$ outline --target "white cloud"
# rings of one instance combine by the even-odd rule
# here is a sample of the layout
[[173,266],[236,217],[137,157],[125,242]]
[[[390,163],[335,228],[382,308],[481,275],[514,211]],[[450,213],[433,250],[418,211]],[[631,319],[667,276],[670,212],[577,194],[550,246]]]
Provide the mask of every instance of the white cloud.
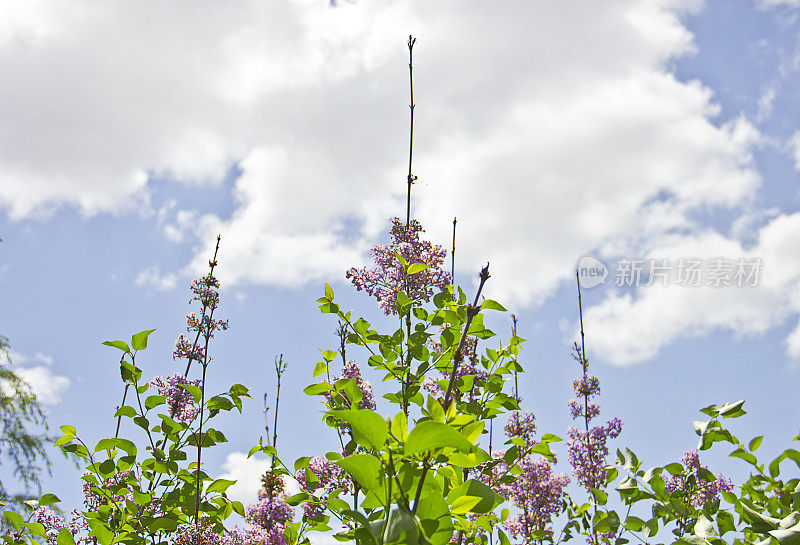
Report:
[[161,274],[159,266],[153,266],[140,272],[135,279],[135,284],[140,287],[149,287],[161,291],[166,291],[174,289],[177,285],[178,276],[174,273],[167,273]]
[[787,142],[787,146],[794,159],[794,169],[800,171],[800,130],[797,130]]
[[31,367],[17,367],[13,369],[14,373],[30,385],[39,402],[46,405],[55,405],[60,402],[64,393],[70,385],[71,381],[67,377],[54,374],[52,370],[48,367],[39,365]]
[[269,461],[265,459],[256,457],[247,458],[247,454],[240,452],[229,453],[222,467],[223,474],[221,478],[238,481],[227,490],[227,496],[233,500],[239,501],[244,505],[252,504],[258,500],[257,493],[261,486],[261,477],[269,467]]
[[[228,455],[222,466],[223,474],[221,478],[238,481],[228,489],[227,494],[231,499],[239,501],[246,505],[254,503],[258,500],[258,490],[262,487],[261,477],[269,467],[269,460],[257,457],[248,458],[246,454],[241,452],[233,452]],[[285,479],[286,491],[288,495],[293,495],[300,491],[297,484],[293,479]]]
[[[192,185],[193,192],[220,181],[233,164],[242,171],[233,188],[235,210],[228,216],[206,214],[169,202],[155,218],[166,237],[175,242],[200,241],[184,274],[204,270],[217,233],[223,233],[219,273],[227,284],[266,284],[286,287],[339,278],[348,267],[365,262],[368,247],[387,229],[387,217],[404,214],[408,111],[405,39],[415,33],[415,175],[412,210],[426,225],[430,238],[449,247],[452,218],[458,215],[457,273],[461,281],[489,260],[493,276],[486,293],[516,306],[539,303],[570,275],[578,257],[592,252],[657,251],[669,234],[737,247],[693,222],[694,212],[750,208],[760,183],[751,155],[763,137],[744,116],[722,124],[712,91],[699,81],[679,82],[669,68],[677,57],[694,53],[695,45],[680,16],[703,5],[698,1],[670,1],[520,4],[512,10],[488,10],[479,2],[349,2],[333,9],[323,0],[261,2],[252,0],[235,4],[57,2],[40,0],[35,9],[16,1],[0,7],[0,67],[6,84],[0,87],[0,203],[13,219],[39,214],[68,203],[87,213],[149,210],[153,184],[165,177]],[[136,284],[171,290],[178,277],[155,266],[139,273]],[[643,312],[656,289],[640,300],[606,302],[609,324],[627,307]],[[733,319],[706,314],[695,328],[731,326]],[[653,344],[684,335],[684,327],[659,333]],[[653,348],[632,346],[628,359],[651,357]],[[774,324],[774,314],[767,313],[758,324]],[[743,332],[762,328],[742,322]]]
[[793,8],[800,7],[800,0],[756,0],[756,3],[763,8],[773,8],[781,6],[791,7]]
[[759,97],[757,105],[757,111],[756,118],[758,121],[762,121],[770,117],[772,113],[774,101],[775,100],[777,91],[775,86],[769,86],[764,89]]
[[[800,257],[794,248],[800,233],[800,213],[777,216],[759,230],[756,243],[750,248],[743,247],[740,242],[711,231],[666,237],[654,246],[646,258],[669,259],[674,264],[680,258],[698,258],[709,261],[719,257],[731,259],[762,259],[759,282],[757,287],[684,287],[671,283],[667,286],[655,285],[638,288],[635,294],[620,295],[612,292],[600,303],[585,310],[584,321],[593,351],[605,360],[618,365],[627,365],[655,358],[661,349],[678,338],[704,335],[712,331],[729,331],[744,335],[758,335],[800,313]],[[800,357],[800,325],[786,339],[786,350],[791,357]]]

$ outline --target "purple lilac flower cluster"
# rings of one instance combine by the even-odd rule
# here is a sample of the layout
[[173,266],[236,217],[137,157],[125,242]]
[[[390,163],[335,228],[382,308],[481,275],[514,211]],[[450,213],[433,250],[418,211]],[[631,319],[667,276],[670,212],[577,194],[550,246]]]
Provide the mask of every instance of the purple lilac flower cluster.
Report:
[[226,540],[215,532],[213,526],[210,522],[208,516],[202,517],[199,524],[180,524],[172,537],[172,545],[227,545]]
[[535,416],[532,412],[526,411],[512,411],[510,415],[504,430],[508,438],[523,438],[526,447],[532,447],[535,443],[535,435],[536,431]]
[[[362,398],[358,405],[363,409],[376,410],[376,405],[372,387],[370,383],[362,377],[359,365],[357,362],[350,360],[345,363],[340,373],[333,376],[332,381],[335,382],[342,379],[354,379],[358,388],[361,392]],[[328,401],[333,407],[333,398],[328,394]]]
[[568,430],[568,438],[566,442],[568,451],[569,461],[578,482],[588,490],[592,488],[600,489],[605,487],[606,472],[605,468],[608,451],[607,440],[617,438],[621,432],[622,424],[620,418],[614,418],[604,426],[593,426],[588,432],[572,427]]
[[161,395],[165,396],[170,418],[176,418],[185,422],[189,422],[193,420],[199,412],[199,408],[189,391],[180,387],[180,385],[189,384],[200,387],[200,380],[189,381],[182,374],[176,373],[170,377],[157,376],[151,382],[152,385],[157,387]]
[[[365,267],[361,269],[351,268],[346,272],[346,276],[359,291],[364,290],[371,296],[375,297],[386,315],[397,314],[396,303],[398,293],[404,290],[415,303],[428,302],[434,294],[434,287],[441,291],[452,282],[451,274],[441,268],[447,253],[443,247],[420,239],[420,233],[425,231],[417,220],[411,220],[408,227],[398,218],[391,218],[392,226],[390,231],[391,243],[374,245],[371,253],[378,268],[370,269]],[[427,264],[428,268],[404,279],[402,265],[395,254],[402,256],[409,264],[418,263]]]
[[[551,531],[550,525],[554,516],[561,512],[561,500],[564,489],[571,480],[565,473],[554,474],[556,459],[550,460],[527,453],[519,462],[519,467],[522,471],[512,483],[502,483],[499,479],[510,474],[510,467],[503,460],[505,452],[500,449],[492,453],[493,458],[500,461],[493,467],[490,475],[485,475],[480,479],[520,510],[520,514],[511,517],[503,524],[515,539],[520,538],[524,544],[533,531]],[[505,428],[507,438],[523,438],[527,447],[535,446],[535,416],[527,411],[513,411]]]
[[245,521],[249,524],[244,530],[234,526],[221,540],[219,545],[284,545],[288,544],[283,534],[287,524],[294,518],[294,508],[286,503],[285,489],[283,477],[268,471],[262,478],[263,487],[258,491],[258,501],[246,507]]
[[[66,519],[48,507],[38,507],[34,513],[37,522],[44,526],[48,544],[55,545],[59,531],[63,528],[68,528],[77,545],[93,543],[94,538],[88,537],[89,525],[76,508],[71,511],[71,519],[68,524]],[[124,502],[127,498],[112,493],[110,497],[103,497],[92,489],[99,486],[85,480],[82,486],[83,504],[87,511],[97,512],[100,506],[111,502],[118,503]],[[129,476],[130,471],[121,471],[110,477],[103,482],[103,487],[108,488],[123,485]]]
[[712,481],[707,481],[699,477],[698,472],[701,468],[698,452],[694,450],[690,450],[682,457],[681,461],[685,468],[684,472],[673,475],[666,482],[665,490],[671,494],[677,493],[683,497],[695,508],[701,509],[709,502],[717,498],[721,492],[729,492],[733,490],[733,485],[730,480],[721,475]]
[[[220,301],[219,290],[220,282],[211,272],[192,281],[191,288],[193,295],[189,302],[197,301],[201,303],[203,311],[200,319],[193,313],[186,314],[187,332],[194,332],[196,338],[203,337],[206,342],[212,338],[217,330],[227,330],[229,326],[228,320],[213,320],[213,312],[218,306]],[[206,353],[203,347],[191,341],[189,337],[181,334],[176,341],[173,351],[173,359],[187,359],[191,361],[204,361]]]
[[305,518],[312,519],[317,517],[324,513],[324,505],[333,490],[340,489],[347,491],[352,489],[351,483],[342,468],[325,458],[316,456],[309,461],[307,470],[315,476],[318,482],[313,488],[308,484],[306,469],[301,468],[297,473],[296,477],[302,486],[308,493],[316,495],[319,499],[320,503],[307,503],[303,504]]
[[191,359],[195,361],[202,361],[204,358],[204,351],[203,347],[195,345],[185,335],[181,334],[176,341],[173,351],[173,359]]
[[623,422],[615,417],[603,426],[590,427],[590,422],[600,414],[600,405],[589,400],[600,395],[600,383],[598,378],[588,373],[588,361],[584,358],[581,349],[576,348],[577,354],[575,358],[583,367],[583,375],[573,382],[573,391],[576,398],[569,401],[568,406],[573,420],[582,419],[584,423],[584,431],[571,426],[568,432],[567,446],[569,461],[577,481],[588,490],[592,488],[601,489],[605,487],[606,473],[605,469],[608,452],[607,440],[620,436]]

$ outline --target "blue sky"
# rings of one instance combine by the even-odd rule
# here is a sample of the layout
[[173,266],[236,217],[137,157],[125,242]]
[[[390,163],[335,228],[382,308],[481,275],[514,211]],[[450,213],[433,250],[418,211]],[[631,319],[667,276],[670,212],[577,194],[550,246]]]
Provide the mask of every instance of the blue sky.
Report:
[[[232,328],[217,339],[209,379],[214,390],[241,381],[253,389],[254,399],[226,430],[231,442],[207,459],[219,472],[254,476],[258,468],[240,459],[263,431],[262,394],[273,389],[272,359],[282,352],[288,362],[278,443],[287,460],[335,447],[333,438],[319,422],[319,404],[302,395],[320,348],[334,348],[333,323],[318,313],[314,302],[327,280],[345,305],[381,323],[379,308],[343,280],[346,268],[367,263],[370,246],[386,238],[387,218],[404,213],[408,115],[406,37],[415,33],[415,174],[413,215],[422,221],[431,240],[448,246],[453,215],[459,218],[456,281],[470,288],[482,262],[493,263],[487,294],[516,312],[525,339],[523,394],[542,431],[565,435],[575,365],[569,355],[577,317],[573,270],[580,257],[592,254],[610,267],[621,258],[760,258],[764,264],[759,286],[745,288],[619,287],[610,282],[584,291],[588,353],[603,387],[603,415],[626,423],[617,446],[630,446],[651,466],[674,460],[696,443],[690,424],[704,405],[746,398],[749,415],[734,424],[742,439],[764,433],[764,453],[775,454],[797,434],[795,391],[800,353],[800,205],[797,184],[800,167],[800,3],[789,0],[733,1],[560,2],[545,6],[522,3],[489,13],[478,3],[305,2],[127,4],[4,2],[0,8],[0,196],[0,332],[12,342],[14,364],[40,391],[52,428],[69,423],[91,441],[114,432],[112,415],[121,395],[115,353],[99,343],[157,327],[141,364],[150,376],[172,373],[171,345],[183,328],[191,278],[201,273],[219,231],[223,314]],[[57,471],[44,485],[70,503],[79,501],[78,472],[53,455]],[[744,468],[722,450],[705,461],[731,475]],[[241,486],[241,498],[254,497],[254,486]],[[507,335],[507,319],[494,328]]]

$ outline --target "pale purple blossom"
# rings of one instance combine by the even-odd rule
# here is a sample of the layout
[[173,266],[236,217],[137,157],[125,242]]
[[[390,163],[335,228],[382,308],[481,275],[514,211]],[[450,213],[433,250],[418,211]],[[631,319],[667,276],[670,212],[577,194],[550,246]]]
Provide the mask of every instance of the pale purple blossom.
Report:
[[[390,231],[391,243],[375,245],[371,252],[377,267],[373,269],[364,268],[360,269],[352,268],[346,272],[346,276],[359,291],[364,290],[371,296],[375,297],[386,315],[397,314],[396,302],[399,291],[405,291],[409,298],[416,303],[427,302],[434,296],[436,290],[441,291],[452,282],[451,274],[441,268],[447,253],[443,247],[420,239],[420,233],[424,231],[418,220],[411,220],[408,226],[398,218],[391,218],[392,226]],[[408,276],[403,280],[403,267],[395,254],[399,254],[410,264],[419,263],[428,265],[427,269]]]
[[588,490],[592,488],[601,489],[605,487],[605,481],[606,473],[605,469],[608,452],[607,440],[617,438],[621,432],[622,424],[620,419],[614,418],[605,425],[592,427],[588,432],[572,427],[568,430],[568,438],[566,442],[570,464],[577,481]]
[[171,545],[225,545],[225,541],[223,537],[217,534],[214,530],[213,525],[209,524],[207,517],[202,517],[199,525],[193,523],[179,525],[176,531],[172,536]]
[[[369,381],[363,379],[359,365],[356,361],[350,360],[345,363],[340,373],[334,375],[332,379],[334,383],[339,380],[344,379],[353,379],[362,395],[362,399],[359,403],[359,408],[370,410],[376,410],[376,405],[372,387]],[[329,402],[332,403],[332,397],[328,395]],[[344,395],[343,391],[338,393]]]
[[536,431],[535,418],[534,414],[528,411],[512,411],[504,429],[507,437],[512,438],[520,438],[524,440],[526,448],[535,444],[534,438]]
[[176,373],[170,377],[157,376],[151,382],[152,385],[157,387],[160,394],[166,398],[166,402],[169,412],[170,418],[176,418],[185,422],[190,422],[195,418],[199,411],[199,406],[195,403],[191,393],[180,385],[189,384],[200,387],[200,380],[189,381],[182,374]]
[[688,501],[694,508],[701,509],[708,503],[716,499],[721,492],[729,492],[733,490],[733,485],[730,480],[721,475],[714,480],[708,481],[701,478],[698,473],[702,466],[700,464],[699,456],[697,450],[690,450],[685,453],[681,460],[684,466],[684,471],[671,476],[665,481],[665,490],[671,494],[678,494]]
[[256,503],[248,506],[246,512],[245,521],[249,523],[269,530],[275,526],[285,526],[287,522],[291,521],[294,515],[294,509],[281,498],[276,498],[270,501],[268,498],[262,498]]
[[306,476],[306,469],[302,468],[298,471],[296,477],[306,492],[312,494],[321,489],[322,493],[319,497],[319,502],[310,502],[303,504],[304,513],[306,518],[311,519],[318,517],[324,512],[324,505],[331,493],[338,488],[347,491],[352,489],[351,482],[342,468],[326,458],[317,456],[309,460],[307,470],[314,474],[318,482],[312,487]]
[[193,343],[185,335],[181,334],[176,341],[173,350],[173,359],[190,359],[196,361],[202,361],[204,358],[204,348]]

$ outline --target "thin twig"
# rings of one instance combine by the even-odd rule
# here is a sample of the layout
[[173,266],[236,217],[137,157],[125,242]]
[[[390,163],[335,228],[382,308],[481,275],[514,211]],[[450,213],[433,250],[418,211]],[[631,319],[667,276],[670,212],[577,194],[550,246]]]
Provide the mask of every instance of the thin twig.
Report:
[[463,358],[463,349],[468,330],[474,317],[478,313],[480,309],[478,305],[479,297],[485,283],[490,276],[489,271],[489,262],[481,271],[479,275],[480,283],[476,293],[473,305],[467,307],[467,320],[463,330],[459,345],[453,357],[453,368],[451,372],[443,405],[445,412],[449,407],[457,375],[457,371],[459,364]]
[[409,57],[409,71],[410,93],[410,122],[409,145],[409,155],[407,181],[407,214],[406,229],[408,229],[410,224],[411,186],[417,178],[412,173],[413,136],[414,116],[414,112],[415,106],[413,98],[413,72],[412,57],[413,49],[416,39],[409,35],[408,41]]
[[456,229],[457,219],[458,218],[454,217],[453,224],[452,248],[451,255],[451,272],[452,284],[454,288],[454,299],[455,297],[455,272],[454,274],[455,266],[455,258],[456,244],[455,246],[456,238]]

